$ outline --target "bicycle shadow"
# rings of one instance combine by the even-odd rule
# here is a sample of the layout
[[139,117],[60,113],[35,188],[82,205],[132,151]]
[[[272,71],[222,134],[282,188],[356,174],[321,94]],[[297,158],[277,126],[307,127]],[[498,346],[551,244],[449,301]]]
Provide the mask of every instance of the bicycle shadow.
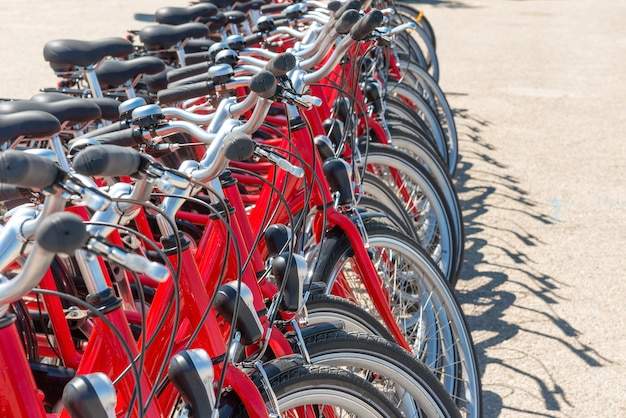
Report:
[[[465,258],[457,293],[472,331],[483,378],[484,414],[486,418],[499,416],[503,411],[551,417],[565,405],[570,405],[564,390],[542,364],[541,359],[511,348],[509,342],[524,333],[554,340],[591,367],[599,367],[611,362],[578,338],[579,333],[566,319],[559,316],[553,307],[562,301],[558,290],[566,284],[538,269],[528,254],[527,248],[548,246],[530,230],[525,229],[522,225],[549,226],[559,221],[547,214],[547,208],[532,200],[522,181],[509,173],[507,166],[493,157],[495,147],[483,138],[483,132],[491,126],[490,122],[470,113],[467,109],[455,109],[455,120],[459,133],[461,158],[455,176],[457,189],[463,211],[466,237]],[[516,385],[518,381],[530,382],[535,397],[541,399],[544,405],[534,405],[538,410],[520,409],[506,405],[506,396],[515,390],[528,391],[528,383]],[[552,325],[550,332],[542,333],[525,326],[523,321],[514,321],[519,310]],[[535,298],[545,309],[532,309],[526,298]],[[502,222],[492,222],[496,217]],[[519,367],[520,362],[529,367]],[[509,381],[503,382],[503,375]]]

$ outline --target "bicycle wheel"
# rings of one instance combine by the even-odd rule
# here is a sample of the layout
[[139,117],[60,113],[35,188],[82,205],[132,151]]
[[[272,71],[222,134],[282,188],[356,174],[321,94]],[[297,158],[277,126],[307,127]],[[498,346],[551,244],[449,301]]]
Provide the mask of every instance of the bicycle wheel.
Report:
[[453,274],[453,277],[459,277],[462,268],[464,251],[465,235],[462,211],[456,190],[452,179],[448,173],[445,166],[435,151],[431,148],[413,140],[411,130],[401,125],[389,127],[391,138],[391,145],[407,153],[421,164],[427,171],[435,182],[445,201],[452,217],[453,229],[456,235],[456,261],[455,259],[456,270]]
[[[442,194],[431,177],[418,162],[402,151],[386,145],[369,144],[366,155],[366,163],[367,171],[380,179],[400,197],[413,222],[413,227],[416,232],[418,241],[439,267],[451,283],[456,281],[454,274],[457,270],[458,253],[460,233],[453,228],[459,223],[452,219],[452,215]],[[364,193],[376,196],[370,187],[371,181],[371,176],[364,176],[362,184]]]
[[411,125],[405,125],[408,127],[418,126],[418,130],[415,131],[415,137],[417,141],[422,141],[426,139],[428,144],[435,148],[443,161],[448,163],[449,159],[448,140],[446,135],[440,123],[435,110],[427,103],[414,91],[404,88],[393,89],[388,92],[389,94],[385,101],[386,107],[385,118],[391,121],[398,118],[410,121]]
[[410,29],[396,34],[394,40],[393,46],[396,52],[400,62],[404,61],[419,65],[430,74],[435,81],[438,82],[440,73],[438,59],[433,45],[424,29],[418,25],[415,29]]
[[[389,81],[387,84],[387,96],[398,97],[406,103],[410,105],[413,103],[421,103],[415,99],[421,95],[436,113],[439,124],[446,135],[446,142],[448,153],[448,157],[443,159],[448,162],[449,173],[453,175],[456,168],[458,157],[458,137],[453,115],[446,98],[442,90],[427,72],[419,66],[409,63],[402,63],[401,68],[402,74],[410,74],[410,77],[404,77],[402,82]],[[415,81],[409,83],[411,79]]]
[[[313,364],[345,368],[369,381],[392,401],[406,417],[460,417],[459,410],[436,377],[418,360],[395,343],[370,334],[348,332],[341,330],[329,330],[304,337],[305,347]],[[295,337],[292,341],[294,351],[299,350]]]
[[436,49],[436,37],[432,26],[422,11],[418,10],[411,6],[403,4],[400,2],[394,2],[393,7],[396,12],[392,17],[392,22],[396,25],[408,22],[415,22],[422,27],[431,43]]
[[[412,222],[405,210],[395,211],[377,199],[369,195],[360,195],[358,199],[358,207],[367,210],[363,216],[374,216],[381,221],[389,223],[398,229],[401,230],[413,231]],[[386,185],[385,188],[389,189]]]
[[[329,366],[303,365],[279,373],[269,378],[269,382],[276,397],[281,417],[299,417],[303,416],[324,417],[330,416],[337,417],[368,417],[393,418],[401,416],[399,410],[379,391],[370,383],[356,375],[345,370]],[[268,394],[260,381],[256,383],[270,409],[273,405],[268,399]],[[247,417],[247,413],[243,408],[239,408],[231,417]]]
[[[370,221],[365,224],[372,261],[389,296],[388,304],[416,357],[420,359],[434,372],[466,417],[481,417],[481,393],[479,372],[473,345],[463,314],[453,294],[439,270],[416,242],[385,224]],[[353,257],[353,250],[347,237],[341,231],[333,230],[326,238],[317,255],[320,262],[314,273],[314,280],[327,282],[327,293],[341,295],[372,313],[377,312],[363,285],[363,279],[358,274],[359,269]]]
[[393,341],[393,337],[386,327],[376,319],[377,318],[361,307],[345,299],[333,295],[319,294],[312,294],[308,299],[306,303],[307,318],[307,323],[311,325],[316,324],[339,321],[343,323],[345,329],[348,331],[372,334],[383,338],[387,340]]

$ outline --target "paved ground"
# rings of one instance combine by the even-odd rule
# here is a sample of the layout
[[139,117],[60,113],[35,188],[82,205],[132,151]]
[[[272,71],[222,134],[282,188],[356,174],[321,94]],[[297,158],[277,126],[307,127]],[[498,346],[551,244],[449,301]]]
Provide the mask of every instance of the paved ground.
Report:
[[467,231],[467,257],[460,288],[484,370],[483,381],[486,416],[626,416],[626,397],[623,377],[626,373],[625,282],[623,278],[626,231],[625,141],[626,113],[624,109],[626,49],[626,4],[623,0],[517,1],[420,1],[436,31],[442,86],[456,112],[462,158],[457,182],[463,204]]
[[[626,49],[626,3],[622,0],[504,0],[497,1],[431,0],[421,3],[437,34],[442,86],[454,108],[461,141],[461,158],[457,183],[463,203],[467,232],[466,264],[459,288],[482,362],[486,417],[504,416],[626,416],[626,396],[623,378],[626,374],[626,283],[623,279],[626,226],[626,187],[622,178],[626,173],[626,113],[624,109]],[[184,0],[61,0],[49,1],[23,0],[4,7],[0,17],[0,97],[30,97],[40,87],[54,85],[55,79],[41,55],[44,42],[56,38],[96,39],[107,36],[123,36],[125,29],[142,27],[146,23],[133,20],[133,13],[151,13],[162,5],[185,5]]]

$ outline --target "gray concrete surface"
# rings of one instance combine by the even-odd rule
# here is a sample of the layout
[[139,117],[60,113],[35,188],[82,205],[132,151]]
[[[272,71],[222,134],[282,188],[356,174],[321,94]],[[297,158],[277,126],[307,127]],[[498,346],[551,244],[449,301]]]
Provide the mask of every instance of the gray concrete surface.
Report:
[[441,71],[440,83],[456,113],[456,120],[460,133],[460,161],[457,184],[463,204],[467,232],[466,261],[459,289],[482,363],[486,417],[544,416],[549,417],[626,416],[625,372],[626,360],[624,249],[626,242],[625,130],[626,3],[622,0],[518,1],[429,0],[419,3],[436,30]]
[[[467,227],[466,261],[459,289],[482,363],[486,417],[537,416],[541,417],[626,416],[626,355],[624,255],[626,228],[626,188],[622,177],[626,174],[626,113],[624,109],[626,48],[626,3],[622,0],[502,0],[496,1],[432,0],[420,2],[437,33],[442,85],[454,110],[459,131],[461,159],[457,179]],[[27,97],[57,82],[41,56],[45,41],[57,38],[94,39],[107,36],[123,36],[126,29],[142,27],[146,22],[133,20],[133,13],[149,14],[162,5],[185,5],[184,0],[68,0],[3,2],[0,18],[0,97]]]

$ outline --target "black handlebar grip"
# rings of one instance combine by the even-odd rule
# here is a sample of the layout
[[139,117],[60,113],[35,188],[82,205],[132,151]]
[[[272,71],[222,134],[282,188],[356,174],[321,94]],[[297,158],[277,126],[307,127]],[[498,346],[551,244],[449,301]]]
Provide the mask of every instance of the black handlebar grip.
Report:
[[8,150],[0,153],[0,183],[4,183],[20,187],[27,188],[43,189],[50,186],[55,183],[61,171],[53,162],[37,155],[29,154],[22,151]]
[[353,39],[358,41],[363,40],[367,36],[378,26],[382,23],[384,17],[381,11],[377,10],[372,10],[365,16],[351,29],[350,34]]
[[250,158],[254,151],[256,144],[247,134],[241,133],[230,133],[225,137],[224,148],[224,154],[227,159],[233,161],[244,161]]
[[99,142],[104,145],[115,145],[123,147],[132,147],[142,142],[141,139],[141,131],[136,128],[127,128],[112,132],[109,132],[98,136],[90,137]]
[[139,152],[132,148],[122,147],[114,145],[102,145],[100,146],[91,146],[84,149],[77,153],[73,160],[73,168],[77,173],[89,176],[121,176],[132,175],[138,172],[141,167],[143,160]]
[[333,12],[335,12],[341,8],[342,4],[342,2],[338,0],[333,0],[326,5],[327,9]]
[[341,17],[345,12],[349,10],[353,10],[360,11],[361,9],[362,4],[360,0],[348,0],[335,12],[335,16],[337,19]]
[[201,74],[199,74],[171,82],[168,85],[168,89],[175,89],[181,86],[195,84],[201,82],[208,83],[208,72]]
[[[120,120],[109,125],[104,126],[100,128],[95,129],[84,134],[76,138],[93,138],[104,135],[119,131],[124,129],[124,125]],[[69,141],[71,142],[75,140]]]
[[268,99],[274,96],[276,92],[276,78],[270,71],[264,70],[251,77],[249,84],[251,90],[259,95],[260,97]]
[[5,201],[14,200],[33,197],[31,193],[28,189],[22,188],[12,185],[4,184],[0,184],[0,201]]
[[293,69],[296,65],[296,59],[294,55],[288,52],[286,52],[278,55],[273,58],[265,65],[265,69],[271,72],[275,77],[279,77],[284,75]]
[[294,3],[291,2],[286,2],[282,3],[274,3],[263,5],[260,10],[262,14],[269,14],[282,12],[285,8]]
[[204,62],[211,61],[212,59],[210,52],[206,51],[203,51],[199,52],[189,53],[185,55],[185,64],[189,66],[189,65],[193,65]]
[[180,85],[173,88],[169,88],[158,92],[157,96],[160,104],[167,104],[181,101],[202,96],[210,95],[214,93],[214,88],[212,82],[203,81],[197,83]]
[[290,24],[290,19],[285,17],[282,17],[278,18],[278,17],[273,19],[274,21],[274,27],[285,26],[289,26]]
[[195,75],[207,72],[211,64],[206,61],[191,65],[188,65],[184,67],[178,68],[172,70],[167,73],[167,78],[168,82],[172,82],[176,81]]
[[258,44],[264,40],[265,36],[263,33],[258,33],[256,34],[250,35],[245,37],[244,40],[245,45],[248,47],[254,46]]
[[36,236],[36,240],[40,247],[50,252],[71,254],[77,249],[81,248],[87,241],[89,236],[82,218],[77,215],[70,212],[57,212],[44,219],[37,230]]
[[357,22],[361,19],[361,15],[358,11],[351,9],[342,14],[342,15],[337,21],[334,28],[337,33],[344,35],[348,33]]

